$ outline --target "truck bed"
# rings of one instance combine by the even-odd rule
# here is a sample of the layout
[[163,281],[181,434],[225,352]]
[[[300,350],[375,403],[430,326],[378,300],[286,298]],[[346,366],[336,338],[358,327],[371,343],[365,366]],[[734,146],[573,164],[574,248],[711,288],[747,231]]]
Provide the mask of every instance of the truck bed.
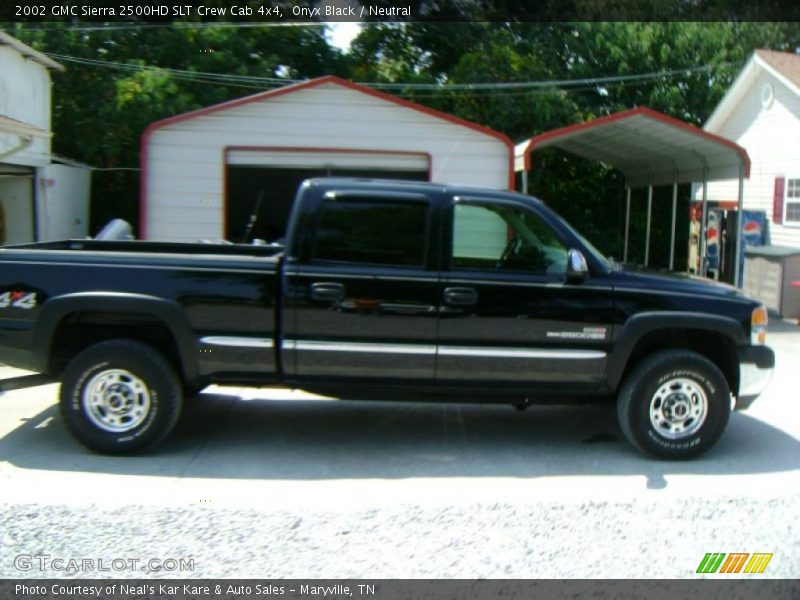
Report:
[[215,336],[225,335],[257,340],[272,340],[275,331],[278,296],[278,273],[283,247],[269,246],[128,241],[66,240],[0,248],[0,294],[8,300],[0,312],[0,344],[4,345],[7,364],[42,372],[58,371],[58,357],[50,350],[54,345],[75,342],[120,322],[135,327],[138,336],[159,348],[167,337],[178,341],[169,351],[181,365],[187,379],[236,378],[245,370],[251,378],[262,380],[276,376],[276,357],[271,343],[244,359],[231,348],[214,345]]

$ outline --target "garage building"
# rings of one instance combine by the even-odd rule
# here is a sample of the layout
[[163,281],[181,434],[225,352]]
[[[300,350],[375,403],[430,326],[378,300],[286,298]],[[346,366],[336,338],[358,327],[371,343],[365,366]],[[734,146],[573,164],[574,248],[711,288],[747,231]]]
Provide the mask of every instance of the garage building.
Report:
[[83,237],[88,233],[89,203],[91,170],[88,166],[51,154],[51,72],[65,71],[63,66],[0,30],[0,245]]
[[[506,189],[513,188],[513,144],[505,135],[479,125],[331,75],[171,117],[151,124],[143,134],[140,239],[187,241],[222,238],[238,242],[258,238],[274,241],[283,235],[297,185],[305,178],[328,175],[409,179]],[[253,214],[258,215],[251,231],[247,230]]]

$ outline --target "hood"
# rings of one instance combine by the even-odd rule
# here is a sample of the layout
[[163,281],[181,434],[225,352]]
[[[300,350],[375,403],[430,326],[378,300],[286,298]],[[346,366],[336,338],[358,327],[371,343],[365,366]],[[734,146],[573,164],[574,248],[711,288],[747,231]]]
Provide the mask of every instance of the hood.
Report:
[[620,270],[613,274],[614,286],[655,289],[663,291],[668,291],[745,300],[746,296],[738,289],[732,285],[685,273],[678,273],[665,270],[658,270],[635,265],[620,265]]

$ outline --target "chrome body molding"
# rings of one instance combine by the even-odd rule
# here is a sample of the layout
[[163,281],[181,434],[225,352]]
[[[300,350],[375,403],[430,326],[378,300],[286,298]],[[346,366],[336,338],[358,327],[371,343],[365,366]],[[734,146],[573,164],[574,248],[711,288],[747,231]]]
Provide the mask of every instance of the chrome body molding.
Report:
[[436,345],[398,344],[347,342],[337,342],[302,340],[284,340],[283,345],[285,350],[336,352],[346,352],[392,354],[436,355]]
[[274,347],[273,340],[268,338],[258,338],[227,336],[207,336],[199,339],[200,343],[215,346],[249,348],[264,348],[268,349]]
[[589,350],[547,349],[539,349],[483,347],[440,346],[439,351],[440,356],[466,356],[477,357],[510,358],[540,359],[585,360],[606,359],[606,353],[601,351]]
[[[606,352],[591,350],[545,349],[505,347],[440,346],[438,346],[438,356],[449,356],[534,359],[593,360],[606,358]],[[437,347],[433,345],[419,344],[361,343],[297,340],[285,340],[283,345],[286,350],[337,352],[359,352],[368,353],[433,355],[437,354]]]

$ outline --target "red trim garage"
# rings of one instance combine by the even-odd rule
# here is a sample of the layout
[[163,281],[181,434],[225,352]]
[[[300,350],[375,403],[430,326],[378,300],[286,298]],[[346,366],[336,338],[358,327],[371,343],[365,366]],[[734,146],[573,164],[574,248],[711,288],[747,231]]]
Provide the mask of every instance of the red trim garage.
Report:
[[218,238],[238,242],[259,238],[271,241],[281,238],[298,183],[306,178],[326,175],[403,178],[504,189],[513,188],[513,144],[505,135],[471,122],[339,78],[327,76],[169,118],[150,125],[142,136],[141,239],[187,241]]

